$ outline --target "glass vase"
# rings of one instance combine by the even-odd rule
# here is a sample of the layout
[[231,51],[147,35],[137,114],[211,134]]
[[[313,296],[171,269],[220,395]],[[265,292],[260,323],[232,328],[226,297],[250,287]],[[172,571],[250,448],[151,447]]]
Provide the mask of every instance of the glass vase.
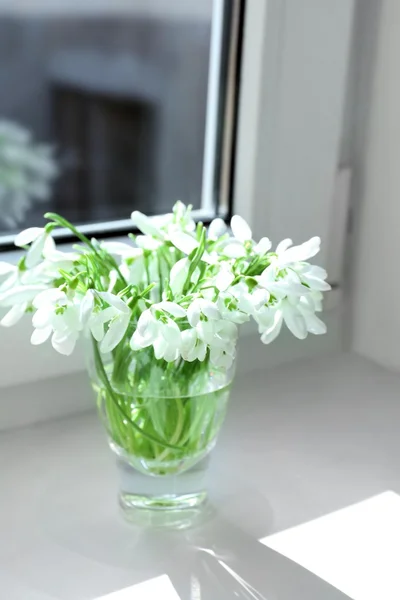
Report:
[[234,372],[234,364],[228,368],[217,368],[212,366],[207,358],[203,361],[186,362],[180,359],[172,363],[156,359],[152,348],[135,351],[131,350],[128,343],[121,343],[111,354],[103,355],[99,350],[98,344],[92,339],[89,366],[89,374],[97,399],[97,406],[108,435],[110,448],[116,455],[120,478],[119,503],[128,519],[133,520],[139,511],[149,510],[158,512],[177,511],[199,507],[206,499],[205,473],[208,462],[208,455],[215,445],[225,416]]

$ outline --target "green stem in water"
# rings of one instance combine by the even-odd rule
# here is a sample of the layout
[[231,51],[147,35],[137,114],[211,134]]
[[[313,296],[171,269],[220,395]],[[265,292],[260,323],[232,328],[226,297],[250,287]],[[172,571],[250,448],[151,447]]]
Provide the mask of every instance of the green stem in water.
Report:
[[95,360],[97,371],[110,397],[119,411],[123,416],[136,431],[144,437],[153,442],[170,449],[180,451],[182,448],[159,439],[141,428],[126,414],[120,405],[115,395],[106,373],[98,347],[97,343],[93,338],[93,347]]

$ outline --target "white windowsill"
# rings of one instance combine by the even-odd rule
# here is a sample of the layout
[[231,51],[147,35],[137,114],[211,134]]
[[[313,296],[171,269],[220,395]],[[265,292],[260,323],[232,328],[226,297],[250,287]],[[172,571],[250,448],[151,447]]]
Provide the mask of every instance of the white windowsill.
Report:
[[[301,589],[306,600],[341,599],[338,593],[285,559],[281,559],[257,541],[269,535],[316,518],[390,489],[400,493],[400,480],[398,467],[400,406],[398,401],[399,377],[355,355],[346,354],[306,360],[266,372],[262,370],[238,377],[227,419],[211,463],[209,488],[214,511],[200,528],[164,535],[125,524],[118,513],[116,499],[117,482],[115,466],[98,418],[93,413],[0,434],[0,455],[2,479],[2,496],[0,516],[0,574],[3,598],[19,600],[74,600],[94,599],[166,574],[180,597],[185,600],[185,591],[195,579],[206,591],[209,572],[214,586],[220,575],[225,583],[232,580],[213,561],[207,562],[201,549],[211,550],[245,581],[267,597],[292,598]],[[285,583],[285,591],[277,589]]]

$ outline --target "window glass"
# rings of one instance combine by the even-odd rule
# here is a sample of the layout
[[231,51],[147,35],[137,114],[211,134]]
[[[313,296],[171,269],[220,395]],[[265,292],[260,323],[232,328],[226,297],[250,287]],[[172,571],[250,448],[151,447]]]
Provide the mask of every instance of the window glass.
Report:
[[44,211],[56,211],[77,224],[115,223],[116,229],[135,209],[151,214],[168,212],[174,201],[180,199],[199,210],[215,212],[215,167],[220,168],[219,130],[224,120],[220,105],[226,50],[222,31],[229,12],[222,1],[204,0],[90,0],[13,0],[2,2],[0,10],[0,236],[5,240],[21,228],[41,224]]

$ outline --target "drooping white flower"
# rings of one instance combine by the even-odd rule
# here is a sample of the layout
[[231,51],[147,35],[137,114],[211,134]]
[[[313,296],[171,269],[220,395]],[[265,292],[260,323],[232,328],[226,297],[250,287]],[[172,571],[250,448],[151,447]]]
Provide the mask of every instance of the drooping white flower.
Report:
[[132,211],[131,218],[135,226],[144,234],[148,236],[152,236],[158,239],[163,240],[166,238],[160,227],[157,227],[154,219],[148,217],[139,211]]
[[183,258],[174,264],[170,271],[169,284],[172,292],[174,296],[178,296],[182,294],[183,288],[189,274],[190,262],[188,258]]
[[298,246],[292,246],[292,240],[288,239],[284,240],[277,246],[276,253],[276,258],[271,260],[281,269],[293,263],[299,263],[305,261],[315,256],[319,252],[321,240],[316,236]]
[[17,284],[19,277],[19,266],[11,264],[7,262],[1,261],[0,264],[0,293],[3,292]]
[[164,301],[153,305],[142,313],[139,318],[136,329],[131,340],[131,348],[134,350],[139,350],[146,347],[153,346],[155,357],[170,362],[175,360],[179,357],[182,339],[180,328],[170,315],[177,318],[182,318],[186,316],[186,311],[176,303]]
[[180,352],[183,359],[189,362],[193,362],[195,360],[204,361],[206,356],[207,350],[207,345],[199,338],[196,329],[188,329],[181,332],[181,345]]
[[258,315],[257,319],[260,326],[261,341],[266,344],[271,343],[279,334],[281,330],[282,324],[284,322],[293,335],[299,339],[305,339],[309,333],[316,335],[320,335],[326,333],[326,326],[315,314],[308,302],[308,296],[304,296],[300,300],[296,297],[285,298],[275,306],[270,308],[270,312],[264,311]]
[[295,270],[299,276],[302,282],[308,286],[311,290],[320,292],[325,291],[329,291],[331,288],[330,284],[326,282],[327,276],[328,276],[326,270],[318,266],[307,264],[309,263],[301,263],[295,266]]
[[227,226],[223,219],[219,218],[215,218],[210,224],[208,228],[208,239],[212,241],[216,241],[223,235],[227,232]]
[[37,285],[22,285],[13,287],[0,294],[0,307],[10,307],[10,309],[2,319],[0,322],[1,326],[9,327],[17,323],[22,317],[36,296],[41,292],[46,289],[46,285],[35,284]]
[[276,298],[281,299],[289,295],[294,295],[301,296],[308,292],[308,288],[304,286],[300,277],[294,269],[286,269],[281,272],[274,262],[266,268],[260,276],[255,276],[254,278],[258,283],[259,287],[263,288]]
[[51,342],[54,349],[58,352],[67,356],[72,354],[82,328],[79,311],[79,305],[69,298],[65,291],[58,288],[52,288],[44,291],[37,296],[33,302],[33,306],[37,309],[32,319],[32,323],[35,329],[31,337],[31,344],[36,345],[41,344],[51,337]]
[[96,295],[109,305],[109,309],[107,313],[105,313],[106,308],[99,317],[99,323],[108,323],[108,328],[100,344],[100,351],[104,353],[111,352],[121,341],[125,335],[129,325],[131,317],[131,310],[121,298],[109,292],[96,292]]
[[231,265],[226,261],[220,262],[220,267],[215,279],[215,285],[220,292],[223,292],[228,289],[230,285],[231,285],[235,278]]
[[188,308],[187,313],[187,317],[189,322],[192,327],[196,327],[201,322],[201,319],[205,317],[207,321],[215,321],[220,319],[220,313],[216,304],[210,301],[203,298],[197,298],[192,302]]
[[266,254],[271,247],[271,243],[269,239],[265,237],[263,238],[256,244],[252,239],[252,232],[250,227],[244,219],[238,215],[234,215],[231,220],[231,227],[234,238],[230,240],[223,249],[223,254],[228,257],[237,259],[247,256],[249,252],[261,255]]
[[41,262],[42,258],[47,255],[51,255],[55,250],[55,244],[53,239],[50,234],[46,230],[45,228],[31,227],[20,232],[16,237],[14,242],[16,246],[23,247],[30,244],[26,257],[26,265],[28,268],[33,267]]

